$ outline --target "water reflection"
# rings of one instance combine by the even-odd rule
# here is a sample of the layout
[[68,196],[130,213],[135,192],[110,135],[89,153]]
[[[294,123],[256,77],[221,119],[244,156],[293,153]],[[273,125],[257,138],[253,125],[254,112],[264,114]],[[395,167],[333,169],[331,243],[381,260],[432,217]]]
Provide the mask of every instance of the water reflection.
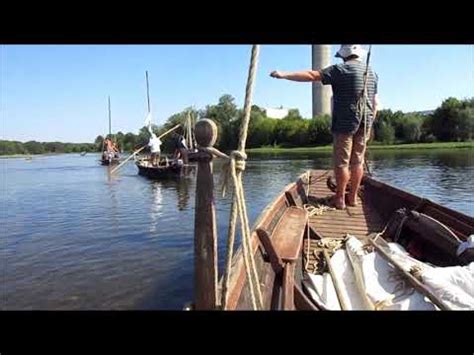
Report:
[[177,181],[176,192],[177,190],[177,206],[180,211],[187,209],[188,205],[189,205],[190,195],[190,188],[189,179],[187,178],[182,178]]
[[151,221],[149,229],[150,233],[154,233],[157,231],[157,227],[160,221],[160,217],[162,213],[163,206],[162,187],[160,182],[156,181],[151,183],[151,193],[152,197],[150,205],[150,217]]
[[116,173],[110,173],[114,166],[108,165],[107,167],[106,165],[107,182],[106,182],[109,200],[103,201],[103,213],[107,215],[113,223],[111,225],[113,231],[115,236],[119,236],[119,230],[118,228],[120,220],[119,219],[120,214],[118,196],[117,197],[119,187]]
[[460,150],[440,151],[375,151],[371,153],[374,176],[379,179],[402,189],[418,195],[470,215],[474,215],[472,191],[474,190],[473,169],[473,155],[471,149],[458,149]]

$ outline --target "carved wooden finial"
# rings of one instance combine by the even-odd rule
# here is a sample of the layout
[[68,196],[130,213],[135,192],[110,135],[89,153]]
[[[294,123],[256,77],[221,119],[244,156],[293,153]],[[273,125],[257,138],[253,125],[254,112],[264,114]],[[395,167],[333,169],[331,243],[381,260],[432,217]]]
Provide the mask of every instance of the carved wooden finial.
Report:
[[217,126],[212,120],[208,119],[200,119],[195,125],[194,132],[197,144],[202,147],[212,147],[216,143],[218,131]]

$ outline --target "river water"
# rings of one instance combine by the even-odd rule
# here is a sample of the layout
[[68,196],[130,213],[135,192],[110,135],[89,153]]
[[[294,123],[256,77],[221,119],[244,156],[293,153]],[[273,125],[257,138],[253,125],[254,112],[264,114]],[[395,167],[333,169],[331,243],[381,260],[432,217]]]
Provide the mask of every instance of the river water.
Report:
[[[99,155],[91,154],[84,156],[69,154],[63,155],[34,157],[31,162],[24,159],[1,159],[1,207],[1,298],[0,309],[17,310],[99,310],[180,309],[193,298],[193,250],[195,170],[191,170],[185,178],[168,181],[152,181],[138,175],[133,163],[128,164],[112,177],[108,168],[98,164]],[[474,217],[473,197],[474,185],[474,156],[470,149],[454,150],[396,151],[371,152],[370,166],[376,178]],[[244,176],[244,182],[250,222],[254,222],[260,211],[289,183],[306,170],[330,168],[330,154],[326,153],[267,155],[250,156]],[[219,242],[219,264],[222,268],[231,198],[216,195]],[[220,172],[220,161],[215,161],[215,171]]]

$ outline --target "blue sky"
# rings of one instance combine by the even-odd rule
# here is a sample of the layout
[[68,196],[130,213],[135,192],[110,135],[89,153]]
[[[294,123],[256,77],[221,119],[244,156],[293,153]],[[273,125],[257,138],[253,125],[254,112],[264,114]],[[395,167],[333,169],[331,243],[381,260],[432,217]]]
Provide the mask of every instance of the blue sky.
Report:
[[[145,69],[149,71],[151,99],[154,123],[161,124],[171,115],[193,105],[198,108],[215,103],[221,95],[227,93],[234,96],[238,105],[242,107],[251,45],[52,45],[18,46],[1,46],[1,110],[3,139],[24,141],[31,140],[45,141],[92,142],[97,135],[108,131],[107,96],[111,96],[113,131],[136,132],[143,125],[146,109]],[[395,110],[410,111],[434,109],[447,97],[465,98],[474,96],[474,45],[373,45],[372,65],[379,76],[379,93],[383,107]],[[304,117],[311,117],[311,84],[271,79],[268,74],[272,69],[291,70],[309,69],[311,64],[311,45],[262,45],[254,98],[254,103],[263,107],[279,107],[298,108]],[[332,49],[333,55],[340,45],[334,45]],[[333,57],[333,64],[340,61]]]

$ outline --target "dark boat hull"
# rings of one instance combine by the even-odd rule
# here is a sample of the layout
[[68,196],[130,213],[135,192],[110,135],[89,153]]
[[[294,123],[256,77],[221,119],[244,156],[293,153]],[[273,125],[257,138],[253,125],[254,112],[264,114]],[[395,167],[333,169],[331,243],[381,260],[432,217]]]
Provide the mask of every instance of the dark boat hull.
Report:
[[188,152],[188,161],[191,162],[196,162],[198,159],[198,152]]
[[173,178],[181,176],[182,166],[177,164],[172,164],[168,166],[156,166],[158,167],[149,166],[149,163],[145,161],[146,162],[140,161],[136,161],[136,165],[139,171],[139,175],[144,176],[151,179],[162,179]]
[[111,160],[107,159],[101,159],[100,161],[102,166],[103,165],[114,165],[119,163],[121,159],[115,158]]

